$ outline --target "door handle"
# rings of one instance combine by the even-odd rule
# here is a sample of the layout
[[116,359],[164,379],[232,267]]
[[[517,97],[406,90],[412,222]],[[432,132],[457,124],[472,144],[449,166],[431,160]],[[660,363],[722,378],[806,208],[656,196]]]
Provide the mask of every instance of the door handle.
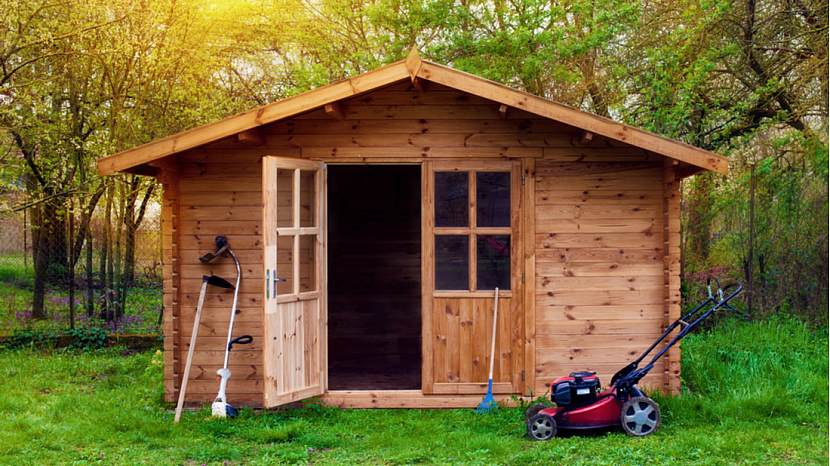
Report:
[[[266,283],[266,299],[270,299],[271,289],[273,287],[273,297],[276,298],[277,296],[277,282],[286,282],[288,279],[283,279],[277,278],[277,273],[276,269],[273,269],[273,277],[271,273],[271,269],[266,269],[266,275],[265,279]],[[271,284],[273,281],[273,286]]]

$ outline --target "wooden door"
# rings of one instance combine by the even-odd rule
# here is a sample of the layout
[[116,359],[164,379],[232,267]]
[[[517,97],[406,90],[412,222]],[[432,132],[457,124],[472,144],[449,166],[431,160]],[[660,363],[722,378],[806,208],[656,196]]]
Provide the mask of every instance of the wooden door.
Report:
[[325,242],[325,163],[300,159],[266,156],[263,160],[263,238],[264,292],[265,299],[263,325],[264,407],[273,407],[324,393],[326,388],[325,327],[326,323]]
[[521,307],[522,283],[521,187],[521,162],[505,160],[474,162],[424,162],[422,193],[425,201],[423,209],[423,273],[422,277],[423,313],[423,348],[422,389],[427,394],[483,394],[487,392],[495,299],[495,287],[500,288],[493,383],[494,394],[521,393],[523,380],[522,364],[523,332]]

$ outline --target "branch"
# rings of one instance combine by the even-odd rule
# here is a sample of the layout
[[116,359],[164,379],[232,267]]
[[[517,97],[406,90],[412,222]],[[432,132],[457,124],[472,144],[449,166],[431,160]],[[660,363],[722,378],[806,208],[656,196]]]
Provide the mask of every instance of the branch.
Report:
[[81,184],[77,187],[70,190],[59,193],[13,208],[0,211],[0,214],[5,213],[14,212],[18,212],[34,206],[54,198],[68,195],[76,192],[82,187],[92,182],[93,180],[89,181]]

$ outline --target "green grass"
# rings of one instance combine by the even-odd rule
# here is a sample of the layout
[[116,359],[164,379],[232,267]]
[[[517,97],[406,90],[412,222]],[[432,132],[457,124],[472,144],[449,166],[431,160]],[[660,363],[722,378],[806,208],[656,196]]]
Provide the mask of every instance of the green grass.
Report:
[[201,465],[330,464],[575,465],[757,465],[828,464],[828,340],[826,330],[815,331],[789,320],[766,323],[723,323],[710,334],[692,335],[684,343],[683,375],[688,388],[681,397],[657,398],[663,410],[663,429],[643,439],[630,438],[616,430],[536,442],[527,439],[520,409],[504,408],[489,416],[476,416],[472,410],[339,410],[310,403],[303,408],[274,412],[243,411],[239,419],[211,419],[208,411],[184,414],[182,422],[174,425],[169,405],[162,402],[162,354],[147,353],[123,358],[114,350],[78,354],[66,351],[35,352],[28,350],[0,353],[0,463],[5,464],[190,464]]

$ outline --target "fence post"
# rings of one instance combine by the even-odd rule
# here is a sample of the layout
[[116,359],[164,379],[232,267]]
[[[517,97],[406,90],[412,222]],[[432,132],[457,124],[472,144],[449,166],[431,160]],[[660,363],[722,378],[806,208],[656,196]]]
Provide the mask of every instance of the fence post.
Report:
[[23,251],[24,249],[24,270],[28,268],[28,256],[27,233],[27,215],[28,209],[24,208],[23,211],[24,217],[23,224],[24,246]]
[[69,214],[69,300],[70,322],[70,329],[74,331],[75,315],[75,268],[74,245],[74,217],[75,213],[74,204],[74,197],[70,197]]
[[754,290],[753,283],[754,279],[753,275],[754,271],[754,208],[755,186],[754,172],[755,164],[754,162],[749,162],[750,168],[750,227],[749,250],[749,275],[748,292],[749,290],[748,304],[749,318],[753,321],[753,298]]

